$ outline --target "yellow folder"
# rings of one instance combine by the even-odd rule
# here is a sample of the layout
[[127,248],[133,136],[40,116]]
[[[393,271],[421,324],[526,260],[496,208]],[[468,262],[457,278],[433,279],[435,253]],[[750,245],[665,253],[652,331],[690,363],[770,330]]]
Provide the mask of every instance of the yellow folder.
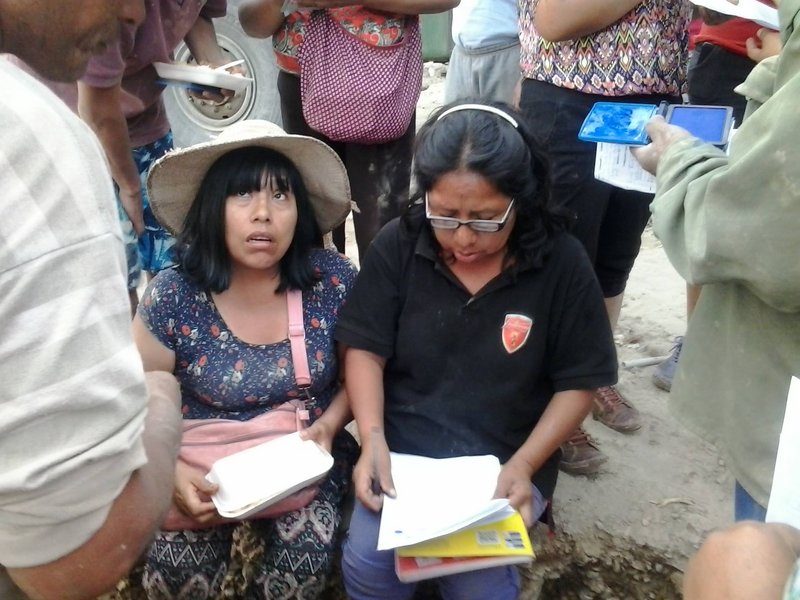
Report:
[[520,514],[516,512],[511,516],[498,522],[466,528],[450,534],[413,545],[397,548],[396,552],[399,557],[463,557],[486,556],[526,556],[533,557],[533,551],[526,527]]

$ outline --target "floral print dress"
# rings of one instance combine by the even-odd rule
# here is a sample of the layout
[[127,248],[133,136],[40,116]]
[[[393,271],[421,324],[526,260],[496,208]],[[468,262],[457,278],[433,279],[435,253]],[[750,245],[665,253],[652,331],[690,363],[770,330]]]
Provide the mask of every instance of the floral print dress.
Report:
[[[194,419],[217,418],[247,420],[291,399],[300,397],[291,358],[289,338],[274,344],[256,345],[245,342],[232,333],[217,309],[209,292],[192,283],[177,269],[169,269],[158,274],[150,284],[140,305],[139,314],[146,326],[162,344],[174,352],[176,363],[175,374],[181,385],[182,411],[185,417]],[[312,381],[311,394],[315,400],[313,416],[318,416],[330,403],[338,387],[338,365],[332,333],[338,313],[355,276],[355,268],[347,259],[332,251],[319,250],[312,253],[313,264],[320,277],[312,289],[303,292],[303,310],[307,352]]]
[[[297,389],[288,338],[278,343],[258,345],[245,342],[231,332],[215,305],[210,293],[194,284],[177,267],[160,272],[149,285],[137,313],[157,340],[175,353],[175,375],[181,385],[183,417],[197,419],[222,418],[248,420],[294,398],[306,397]],[[357,456],[357,447],[351,436],[344,431],[335,439],[333,451],[335,463],[315,500],[307,506],[274,519],[250,522],[251,531],[260,539],[260,550],[247,569],[247,598],[301,597],[314,599],[324,587],[326,577],[333,564],[342,500],[347,491],[353,462]],[[217,598],[229,567],[235,523],[194,531],[160,532],[149,550],[141,583],[148,598]],[[312,382],[310,411],[312,420],[323,413],[339,388],[339,368],[333,335],[338,313],[354,281],[356,269],[347,258],[331,250],[313,250],[310,259],[319,278],[310,290],[303,290],[303,311],[307,353]]]

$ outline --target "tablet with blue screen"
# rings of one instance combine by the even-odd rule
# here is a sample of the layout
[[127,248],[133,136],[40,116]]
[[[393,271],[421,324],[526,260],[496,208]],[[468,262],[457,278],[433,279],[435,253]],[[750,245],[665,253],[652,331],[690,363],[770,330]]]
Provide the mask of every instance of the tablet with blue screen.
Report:
[[694,136],[708,143],[721,146],[727,143],[733,120],[733,107],[721,106],[695,105],[669,105],[665,118],[668,123],[679,126],[687,130]]

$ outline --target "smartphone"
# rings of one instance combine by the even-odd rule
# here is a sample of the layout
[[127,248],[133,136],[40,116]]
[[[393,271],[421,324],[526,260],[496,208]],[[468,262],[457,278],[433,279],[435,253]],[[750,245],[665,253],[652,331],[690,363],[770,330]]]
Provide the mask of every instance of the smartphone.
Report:
[[668,107],[665,118],[668,123],[679,126],[687,130],[694,136],[706,142],[723,147],[727,142],[733,122],[733,107],[721,106],[695,105],[681,105],[675,104]]
[[601,142],[632,145],[646,145],[649,141],[645,127],[650,118],[659,112],[659,106],[655,104],[621,103],[612,102],[596,102],[583,122],[578,134],[579,139],[590,142]]

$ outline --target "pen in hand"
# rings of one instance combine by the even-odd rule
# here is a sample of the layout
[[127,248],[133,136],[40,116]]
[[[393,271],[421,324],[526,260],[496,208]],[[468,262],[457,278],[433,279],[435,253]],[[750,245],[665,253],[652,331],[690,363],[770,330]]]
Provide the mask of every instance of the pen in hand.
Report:
[[372,470],[371,491],[375,496],[380,497],[383,493],[392,498],[396,497],[396,494],[391,477],[391,467],[388,449],[383,432],[378,428],[374,428],[370,431],[372,459]]

